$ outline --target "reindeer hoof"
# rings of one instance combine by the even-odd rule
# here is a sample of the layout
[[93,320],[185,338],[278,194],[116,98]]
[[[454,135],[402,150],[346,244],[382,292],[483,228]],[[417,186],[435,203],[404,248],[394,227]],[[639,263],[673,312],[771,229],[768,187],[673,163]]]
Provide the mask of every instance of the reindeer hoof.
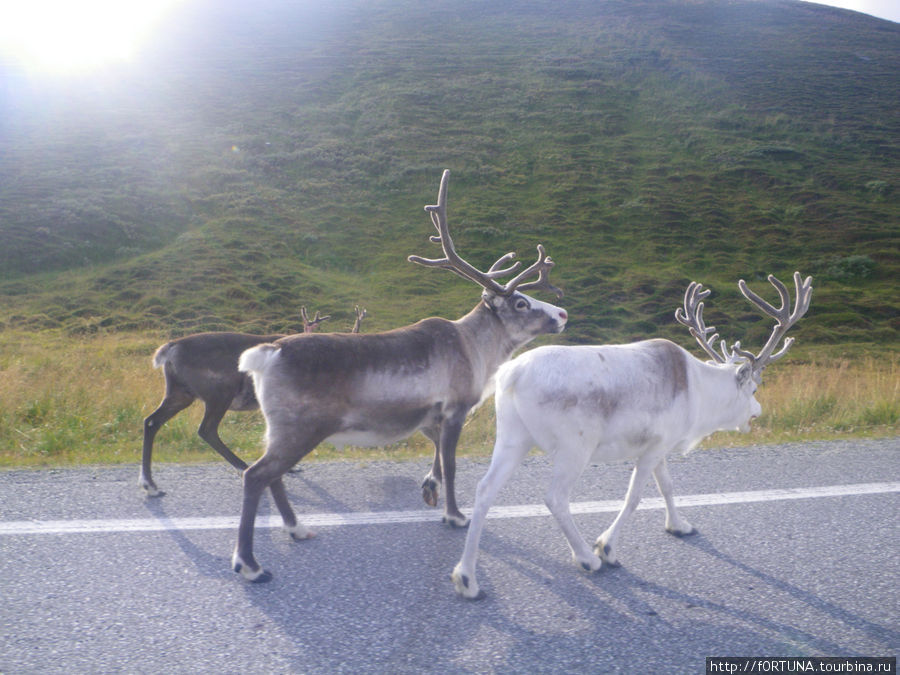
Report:
[[479,589],[474,595],[470,595],[460,594],[461,597],[468,601],[474,602],[479,601],[485,599],[487,595],[484,590]]
[[144,485],[141,488],[143,492],[145,497],[156,498],[162,497],[166,494],[165,491],[160,490],[154,486]]
[[610,544],[603,544],[602,547],[600,541],[593,547],[594,554],[598,556],[601,559],[602,563],[610,567],[620,567],[621,565],[617,559],[612,559],[610,555],[612,551]]
[[480,600],[486,597],[486,594],[470,579],[469,575],[461,573],[457,567],[450,575],[455,587],[457,594],[468,600]]
[[233,563],[233,570],[252,583],[266,583],[272,580],[273,576],[270,572],[266,571],[261,568],[255,571],[249,569],[249,567],[240,562]]
[[444,515],[442,518],[442,522],[448,525],[452,528],[464,528],[468,527],[469,523],[469,519],[462,515],[456,516]]
[[687,531],[673,530],[668,530],[669,533],[676,537],[681,538],[691,536],[697,533],[697,529],[692,529]]
[[255,571],[235,552],[232,558],[232,568],[234,572],[238,573],[247,580],[254,583],[265,583],[272,580],[273,576],[271,573],[258,566]]
[[581,559],[573,553],[573,560],[577,566],[587,573],[593,573],[601,570],[603,563],[602,559],[595,555],[589,557],[585,559]]
[[681,538],[683,537],[690,536],[697,533],[696,527],[695,529],[691,524],[686,524],[685,526],[678,528],[666,528],[666,531],[674,536]]
[[438,500],[438,484],[434,479],[427,478],[422,485],[422,494],[424,502],[431,507],[436,507]]
[[316,536],[316,532],[307,528],[299,523],[292,527],[285,526],[284,528],[294,541],[300,541],[312,538]]

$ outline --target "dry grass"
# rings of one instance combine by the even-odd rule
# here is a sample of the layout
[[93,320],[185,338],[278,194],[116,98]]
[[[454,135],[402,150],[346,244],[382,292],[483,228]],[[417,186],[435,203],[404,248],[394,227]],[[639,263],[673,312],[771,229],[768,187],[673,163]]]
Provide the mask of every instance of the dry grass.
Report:
[[897,353],[881,358],[865,357],[854,360],[844,358],[815,360],[811,362],[773,366],[767,373],[757,396],[764,410],[762,416],[756,420],[750,434],[724,433],[711,436],[704,445],[728,445],[853,437],[891,436],[897,434],[900,415],[900,372]]
[[[139,463],[143,418],[156,407],[163,394],[163,376],[149,365],[151,354],[164,338],[148,334],[110,333],[76,339],[51,332],[32,333],[0,332],[0,467],[17,467],[123,463]],[[897,435],[900,413],[900,370],[896,353],[888,352],[888,356],[834,359],[822,354],[803,363],[781,363],[772,368],[758,396],[765,412],[749,435],[717,434],[706,441],[705,446],[739,445],[817,439]],[[197,404],[168,423],[158,435],[154,457],[160,461],[219,461],[217,456],[195,434],[203,409]],[[220,435],[241,456],[250,461],[260,454],[263,422],[259,412],[227,414]],[[408,441],[387,448],[337,451],[326,446],[316,450],[312,458],[404,458],[431,455],[431,445],[419,433]],[[488,403],[469,419],[460,444],[460,454],[487,455],[491,450],[494,433],[494,408]]]

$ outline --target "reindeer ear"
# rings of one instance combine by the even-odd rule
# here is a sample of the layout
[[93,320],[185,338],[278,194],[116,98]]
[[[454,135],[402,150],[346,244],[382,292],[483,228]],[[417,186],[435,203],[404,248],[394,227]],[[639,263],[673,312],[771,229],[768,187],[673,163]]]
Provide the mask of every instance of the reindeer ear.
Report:
[[753,376],[753,370],[752,363],[746,361],[739,366],[736,372],[736,376],[739,386],[745,385]]
[[487,290],[483,290],[482,295],[482,300],[491,308],[497,310],[504,300],[504,297],[492,292]]

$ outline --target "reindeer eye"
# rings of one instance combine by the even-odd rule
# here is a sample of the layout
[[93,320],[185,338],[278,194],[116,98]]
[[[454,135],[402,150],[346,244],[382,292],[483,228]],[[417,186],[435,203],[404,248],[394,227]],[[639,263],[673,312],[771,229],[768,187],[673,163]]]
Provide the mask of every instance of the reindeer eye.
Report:
[[529,304],[526,300],[522,299],[518,299],[515,304],[515,309],[520,310],[524,310],[529,308]]

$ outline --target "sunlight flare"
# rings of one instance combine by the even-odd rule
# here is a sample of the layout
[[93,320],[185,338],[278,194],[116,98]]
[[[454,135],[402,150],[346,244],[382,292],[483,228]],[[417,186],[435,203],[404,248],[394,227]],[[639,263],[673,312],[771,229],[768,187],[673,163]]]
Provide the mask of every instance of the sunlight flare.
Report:
[[88,70],[108,64],[133,58],[141,44],[147,38],[159,18],[180,0],[142,0],[138,2],[125,2],[118,0],[0,0],[0,49],[29,68],[55,72],[74,72]]

